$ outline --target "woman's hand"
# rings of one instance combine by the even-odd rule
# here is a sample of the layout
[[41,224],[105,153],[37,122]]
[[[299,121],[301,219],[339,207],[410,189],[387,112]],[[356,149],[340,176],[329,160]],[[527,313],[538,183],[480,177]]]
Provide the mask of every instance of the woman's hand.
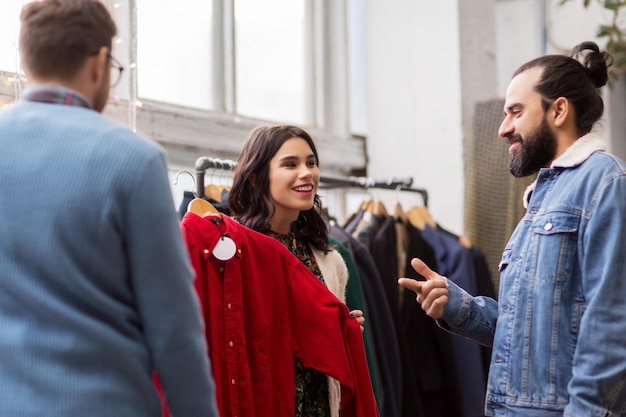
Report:
[[350,317],[352,317],[356,319],[359,324],[361,328],[361,332],[365,331],[363,326],[365,321],[365,319],[363,311],[359,310],[352,310],[350,313]]

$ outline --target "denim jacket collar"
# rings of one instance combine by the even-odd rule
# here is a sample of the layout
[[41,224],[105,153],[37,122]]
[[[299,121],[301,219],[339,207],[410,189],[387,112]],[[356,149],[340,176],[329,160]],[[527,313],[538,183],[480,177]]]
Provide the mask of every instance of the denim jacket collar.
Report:
[[[592,132],[583,136],[577,140],[560,156],[551,163],[550,168],[569,168],[577,166],[581,164],[588,159],[591,154],[597,151],[606,151],[606,146],[602,138],[596,133]],[[528,204],[532,194],[536,186],[537,180],[536,180],[526,188],[523,197],[523,204],[524,208],[528,208]]]

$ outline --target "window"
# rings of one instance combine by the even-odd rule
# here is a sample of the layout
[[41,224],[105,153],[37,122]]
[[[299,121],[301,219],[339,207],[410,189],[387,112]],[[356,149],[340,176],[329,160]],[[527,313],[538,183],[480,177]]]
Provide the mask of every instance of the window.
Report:
[[[224,4],[210,0],[187,0],[161,3],[148,0],[137,0],[137,41],[138,95],[142,98],[208,110],[231,111],[242,116],[311,125],[312,119],[305,114],[306,84],[312,63],[305,58],[305,42],[307,27],[304,12],[304,0],[234,0],[234,30],[232,34],[234,54],[226,56],[229,52],[229,13],[225,13]],[[234,110],[219,98],[223,93],[222,86],[229,77],[234,77]],[[230,59],[232,63],[233,74],[226,66]],[[193,13],[181,13],[181,10],[193,10]],[[225,20],[220,20],[220,11]]]
[[212,31],[213,23],[212,0],[179,0],[175,2],[159,2],[152,0],[137,0],[137,68],[138,76],[137,87],[139,97],[153,100],[208,110],[218,110],[214,101],[215,91],[215,82],[213,78],[212,57],[213,36]]
[[[356,0],[187,0],[168,2],[145,0],[102,0],[112,13],[118,27],[113,53],[126,69],[121,81],[112,92],[105,114],[161,144],[166,151],[171,169],[193,170],[194,161],[201,156],[235,159],[248,132],[261,123],[292,123],[305,127],[315,138],[326,175],[346,174],[365,168],[365,152],[362,138],[355,138],[351,133],[364,134],[364,54],[350,49],[364,48],[363,7]],[[29,0],[4,0],[3,12],[0,16],[0,106],[19,97],[20,84],[14,82],[19,71],[17,44],[20,10]]]
[[366,55],[365,30],[365,6],[363,0],[348,0],[347,26],[348,30],[348,35],[349,95],[349,103],[350,131],[352,134],[365,136],[368,132],[367,117],[367,78],[366,67],[367,59]]
[[311,81],[313,61],[307,57],[311,50],[305,51],[305,44],[310,26],[306,20],[304,0],[235,0],[235,64],[236,112],[242,115],[263,119],[309,125],[313,123],[311,115],[306,113],[306,102],[312,99],[306,92]]
[[4,0],[1,14],[0,15],[0,108],[4,107],[14,100],[19,93],[21,85],[18,81],[18,75],[21,71],[19,61],[18,47],[19,19],[21,8],[31,0]]
[[16,0],[3,0],[2,14],[0,16],[0,46],[0,71],[11,72],[19,72],[19,59],[17,47],[19,27],[19,17],[22,6],[30,1]]

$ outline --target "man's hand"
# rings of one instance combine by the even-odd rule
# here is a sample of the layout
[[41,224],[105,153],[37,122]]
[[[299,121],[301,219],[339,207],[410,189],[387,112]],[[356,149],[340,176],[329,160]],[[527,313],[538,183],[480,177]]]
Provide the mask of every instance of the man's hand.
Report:
[[427,281],[419,281],[408,278],[399,278],[398,283],[402,286],[417,293],[416,301],[421,304],[422,309],[431,317],[438,320],[442,315],[445,307],[448,301],[448,289],[447,278],[444,277],[431,270],[420,258],[415,258],[411,260],[411,265],[417,273],[424,277]]

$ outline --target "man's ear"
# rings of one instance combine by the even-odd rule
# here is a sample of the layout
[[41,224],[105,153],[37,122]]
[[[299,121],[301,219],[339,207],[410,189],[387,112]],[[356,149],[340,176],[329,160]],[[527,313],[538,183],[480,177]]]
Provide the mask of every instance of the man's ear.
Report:
[[553,122],[556,127],[562,127],[566,122],[572,115],[569,101],[564,97],[559,97],[552,103],[553,115]]
[[102,78],[106,76],[110,72],[108,64],[109,58],[109,48],[102,46],[98,51],[90,60],[90,71],[91,79],[94,83],[99,84]]

